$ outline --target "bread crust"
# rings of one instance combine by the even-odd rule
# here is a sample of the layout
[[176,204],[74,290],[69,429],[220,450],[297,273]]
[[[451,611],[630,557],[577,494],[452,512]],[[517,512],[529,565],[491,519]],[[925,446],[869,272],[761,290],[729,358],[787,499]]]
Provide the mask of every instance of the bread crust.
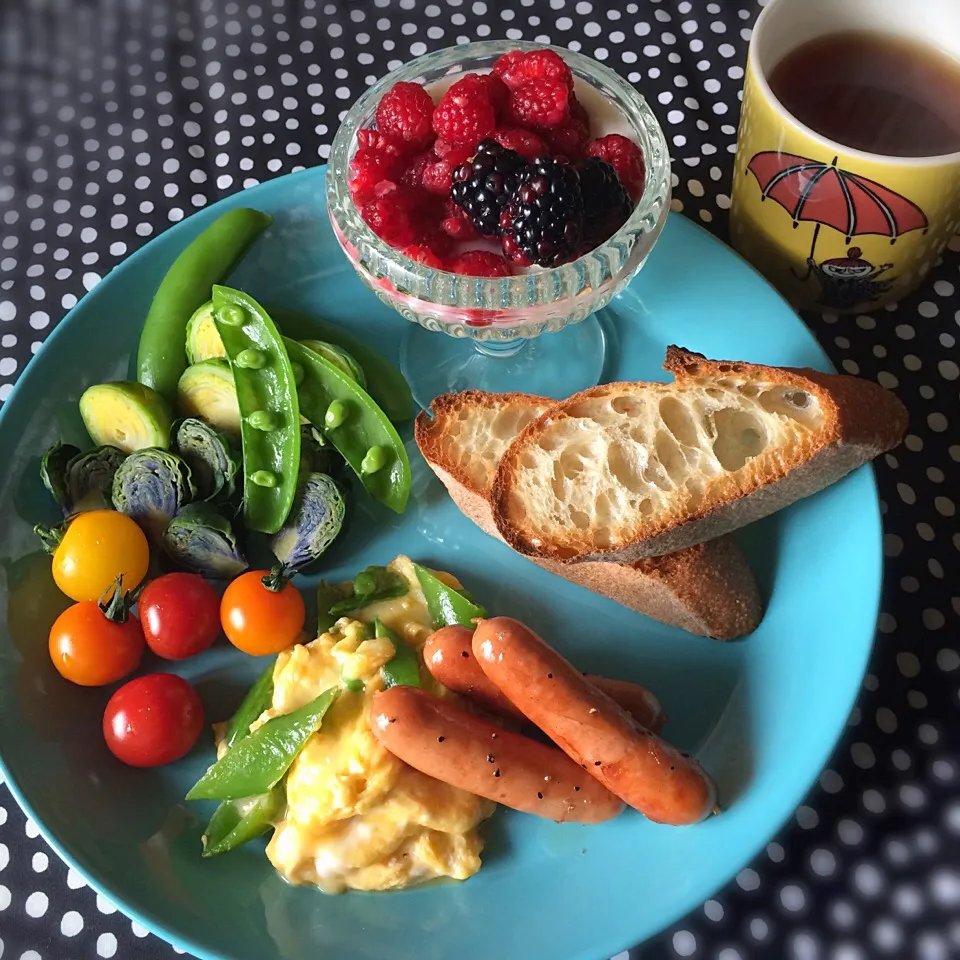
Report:
[[907,410],[894,395],[877,384],[858,378],[797,368],[781,368],[735,361],[716,361],[672,345],[667,350],[664,368],[675,375],[675,385],[702,384],[737,375],[754,380],[804,391],[817,397],[822,416],[821,426],[801,437],[793,449],[778,452],[778,457],[756,457],[739,470],[711,479],[701,503],[692,508],[681,496],[675,508],[637,519],[635,526],[612,538],[611,546],[599,548],[587,532],[566,531],[543,537],[528,519],[509,508],[523,452],[536,441],[545,428],[572,416],[569,411],[585,401],[640,391],[648,386],[663,396],[669,396],[672,384],[608,384],[588,389],[549,409],[525,427],[501,460],[491,495],[494,521],[501,536],[519,553],[562,562],[601,560],[628,562],[685,549],[745,526],[827,486],[900,442],[907,426]]
[[[763,607],[755,579],[741,551],[731,539],[725,538],[673,554],[627,564],[596,562],[569,564],[528,556],[531,561],[554,574],[645,615],[694,634],[727,641],[754,631],[762,616]],[[433,417],[422,411],[415,420],[414,435],[419,449],[460,510],[487,534],[502,540],[494,521],[491,502],[470,476],[453,461],[448,448],[451,418],[456,418],[462,410],[481,405],[489,409],[501,409],[514,404],[532,405],[553,404],[544,398],[523,394],[494,395],[477,390],[437,397],[432,403]]]

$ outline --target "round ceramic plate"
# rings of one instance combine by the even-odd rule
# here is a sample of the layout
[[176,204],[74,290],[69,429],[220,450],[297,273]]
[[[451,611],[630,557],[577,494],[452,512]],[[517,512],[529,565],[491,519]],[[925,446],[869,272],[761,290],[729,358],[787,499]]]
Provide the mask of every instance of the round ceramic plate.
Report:
[[[644,682],[662,699],[670,718],[665,734],[682,748],[695,753],[717,780],[726,811],[693,828],[661,827],[630,811],[604,826],[559,825],[502,809],[487,823],[483,870],[471,880],[398,893],[329,895],[284,884],[265,859],[262,841],[215,860],[201,860],[200,835],[210,808],[181,799],[215,754],[208,737],[184,761],[151,772],[124,768],[107,753],[99,720],[111,689],[77,689],[55,674],[46,657],[46,631],[61,605],[31,527],[50,516],[50,502],[37,477],[38,456],[58,437],[85,442],[76,403],[86,385],[125,377],[153,291],[184,245],[227,208],[246,204],[272,213],[276,219],[231,280],[259,299],[339,321],[395,357],[406,322],[382,305],[355,278],[330,231],[324,205],[324,168],[316,168],[236,194],[170,229],[113,271],[72,310],[28,367],[0,415],[0,521],[6,616],[0,636],[0,752],[3,774],[23,807],[62,856],[139,923],[202,960],[303,960],[306,956],[392,960],[530,960],[598,960],[645,939],[701,902],[736,873],[791,814],[825,763],[853,704],[873,638],[881,570],[880,522],[872,472],[864,468],[835,486],[743,531],[740,538],[759,579],[768,610],[758,631],[742,641],[718,643],[665,627],[549,574],[483,534],[459,513],[416,452],[409,423],[403,428],[414,466],[414,492],[402,518],[358,495],[350,527],[326,556],[323,575],[331,580],[402,554],[455,573],[492,613],[522,618],[585,670]],[[612,351],[604,379],[667,379],[660,369],[666,344],[675,343],[717,358],[829,369],[828,361],[794,313],[754,271],[703,230],[673,214],[644,270],[607,313]],[[263,664],[221,644],[178,669],[199,688],[211,720],[227,717]],[[175,666],[144,661],[144,670]]]

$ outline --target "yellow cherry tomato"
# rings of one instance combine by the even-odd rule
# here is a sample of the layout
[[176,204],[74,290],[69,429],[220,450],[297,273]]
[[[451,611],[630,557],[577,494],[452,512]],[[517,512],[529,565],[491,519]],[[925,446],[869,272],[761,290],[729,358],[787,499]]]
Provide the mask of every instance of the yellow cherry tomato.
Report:
[[149,548],[145,535],[134,521],[124,514],[109,510],[97,510],[80,513],[69,524],[54,554],[52,567],[54,580],[62,592],[75,601],[96,601],[107,591],[119,576],[123,574],[123,587],[125,592],[132,590],[146,577],[149,561]]

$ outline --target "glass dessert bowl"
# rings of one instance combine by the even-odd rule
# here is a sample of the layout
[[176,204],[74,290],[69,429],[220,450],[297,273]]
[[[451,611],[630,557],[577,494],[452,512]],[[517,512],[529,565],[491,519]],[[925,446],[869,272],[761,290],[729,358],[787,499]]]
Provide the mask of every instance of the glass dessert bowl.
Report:
[[[663,227],[670,201],[670,155],[662,129],[643,97],[626,80],[596,61],[571,51],[512,41],[488,41],[449,48],[421,56],[383,78],[360,97],[344,117],[332,147],[327,174],[327,202],[335,235],[359,277],[383,302],[412,322],[401,346],[401,366],[418,402],[425,407],[440,393],[473,388],[498,392],[519,391],[560,398],[597,383],[602,373],[608,337],[597,315],[643,266]],[[377,108],[383,95],[401,81],[423,85],[437,103],[445,90],[467,73],[489,73],[497,58],[512,51],[552,50],[561,56],[573,75],[574,93],[589,114],[592,140],[615,132],[630,137],[642,150],[644,165],[642,191],[622,226],[588,252],[555,267],[517,266],[512,276],[472,276],[416,261],[380,238],[362,217],[350,188],[351,164],[358,147],[358,132],[375,127]],[[499,249],[499,241],[483,237],[461,247]]]

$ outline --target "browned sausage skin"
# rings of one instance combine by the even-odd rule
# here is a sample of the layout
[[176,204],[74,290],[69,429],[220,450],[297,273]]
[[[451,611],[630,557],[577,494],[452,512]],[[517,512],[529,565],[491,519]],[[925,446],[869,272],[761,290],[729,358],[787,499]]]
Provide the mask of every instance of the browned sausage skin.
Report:
[[562,822],[599,823],[615,818],[624,807],[621,801],[585,772],[560,750],[511,732],[472,715],[453,704],[415,687],[395,686],[375,694],[372,704],[371,723],[374,734],[383,747],[413,768],[436,779],[517,810]]
[[[442,627],[428,638],[423,649],[424,661],[432,676],[446,688],[464,696],[488,710],[514,720],[523,722],[527,719],[485,674],[472,653],[473,630],[467,627],[455,625]],[[655,733],[660,731],[666,721],[666,716],[656,696],[642,686],[625,681],[587,675],[592,683],[621,705],[640,724]]]
[[656,822],[683,826],[701,821],[713,811],[716,803],[716,787],[697,762],[636,723],[620,706],[594,685],[530,629],[511,618],[495,618],[479,621],[471,646],[480,666],[493,683],[535,724],[579,764],[625,802]]

